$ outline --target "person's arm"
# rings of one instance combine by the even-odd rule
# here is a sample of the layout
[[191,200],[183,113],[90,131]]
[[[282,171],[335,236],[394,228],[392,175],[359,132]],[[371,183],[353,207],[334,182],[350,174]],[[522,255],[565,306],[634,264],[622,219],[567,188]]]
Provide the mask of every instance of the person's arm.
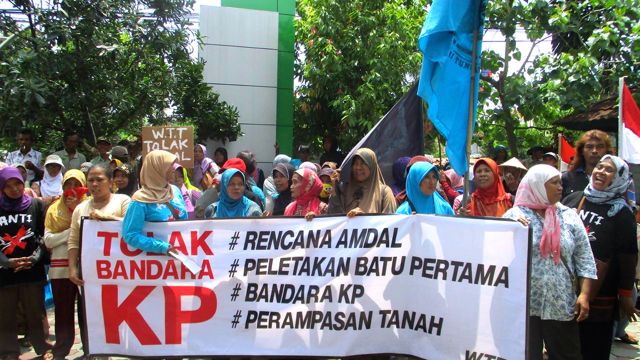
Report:
[[440,170],[439,174],[440,176],[440,183],[447,197],[447,200],[451,205],[455,199],[459,194],[452,189],[447,180],[446,173],[445,175],[444,171]]
[[66,245],[68,241],[69,235],[71,230],[70,228],[58,233],[54,233],[46,229],[45,230],[44,241],[46,246],[50,248],[54,248],[61,245]]
[[94,147],[91,146],[84,141],[81,141],[81,145],[86,151],[90,152],[93,158],[98,157],[100,156],[100,152]]
[[72,216],[71,224],[68,242],[69,277],[70,281],[79,286],[85,285],[84,284],[79,275],[78,261],[80,253],[79,252],[79,239],[80,217],[80,212],[78,207]]
[[143,203],[135,202],[136,201],[130,203],[126,214],[124,218],[122,228],[124,241],[128,244],[139,249],[150,252],[166,254],[169,248],[169,244],[165,242],[149,237],[142,235],[144,223],[143,219],[146,219],[147,206]]
[[0,251],[0,267],[7,269],[9,269],[11,266],[10,261],[2,251]]

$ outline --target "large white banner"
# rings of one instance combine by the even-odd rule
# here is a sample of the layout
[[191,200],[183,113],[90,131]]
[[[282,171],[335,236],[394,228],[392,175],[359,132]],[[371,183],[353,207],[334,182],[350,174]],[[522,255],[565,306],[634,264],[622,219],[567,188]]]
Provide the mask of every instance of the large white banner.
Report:
[[195,277],[179,261],[164,255],[146,253],[128,246],[121,238],[121,222],[83,221],[81,260],[89,341],[88,348],[91,355],[154,356],[186,356],[243,355],[339,357],[362,354],[388,353],[405,354],[431,359],[525,359],[527,312],[527,280],[529,252],[528,230],[516,222],[441,216],[409,215],[355,217],[321,217],[308,222],[300,218],[276,218],[200,220],[145,224],[144,233],[168,242],[202,266],[201,272]]

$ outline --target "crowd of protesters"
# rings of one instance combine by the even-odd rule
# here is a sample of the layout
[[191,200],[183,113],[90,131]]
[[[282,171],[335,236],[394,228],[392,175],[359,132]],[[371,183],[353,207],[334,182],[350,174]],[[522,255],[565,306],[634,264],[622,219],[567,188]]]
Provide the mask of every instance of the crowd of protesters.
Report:
[[[166,254],[177,251],[169,244],[142,233],[143,221],[169,221],[199,218],[227,218],[271,216],[304,216],[308,222],[323,214],[344,214],[349,217],[365,214],[432,214],[458,216],[501,217],[516,220],[533,229],[528,359],[542,359],[545,351],[549,359],[608,359],[614,337],[631,344],[638,341],[623,330],[629,320],[635,320],[638,240],[634,186],[627,163],[614,155],[608,134],[597,130],[588,131],[577,141],[575,158],[563,174],[557,168],[558,156],[538,146],[529,150],[527,159],[510,158],[505,146],[497,146],[492,157],[473,159],[469,169],[471,181],[465,197],[463,177],[448,167],[434,162],[427,156],[401,157],[392,166],[394,184],[386,184],[374,150],[359,148],[351,158],[349,181],[341,181],[341,165],[345,158],[333,137],[323,138],[324,152],[319,163],[312,162],[309,147],[300,146],[296,160],[282,154],[275,156],[271,173],[263,174],[252,151],[243,151],[231,158],[223,147],[211,153],[201,143],[194,147],[194,169],[187,169],[176,161],[176,156],[164,151],[153,151],[141,158],[139,142],[114,144],[110,139],[100,138],[94,148],[81,141],[76,133],[64,134],[64,149],[44,157],[32,148],[36,136],[28,129],[18,133],[19,149],[10,153],[0,167],[0,231],[5,235],[0,244],[0,359],[18,359],[20,319],[27,323],[25,338],[44,359],[63,359],[73,346],[75,304],[84,281],[78,271],[81,218],[122,220],[124,242],[149,252]],[[43,290],[47,282],[47,264],[55,307],[55,345],[49,343]],[[94,155],[88,163],[79,147]],[[2,221],[11,215],[15,221]],[[79,319],[84,316],[78,306]]]

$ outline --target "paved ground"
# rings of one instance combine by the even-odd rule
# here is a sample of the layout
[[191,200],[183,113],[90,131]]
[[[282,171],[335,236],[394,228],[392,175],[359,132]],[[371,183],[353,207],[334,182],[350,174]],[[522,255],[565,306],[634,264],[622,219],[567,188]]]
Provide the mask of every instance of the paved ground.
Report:
[[[612,352],[610,360],[640,359],[640,346],[636,345],[631,345],[625,344],[619,341],[616,341],[613,346]],[[71,351],[67,359],[80,359],[83,357],[83,353],[81,349],[81,345],[78,326],[76,324],[76,339]],[[19,359],[26,360],[33,359],[37,357],[32,348],[22,348],[22,354]],[[637,337],[640,337],[640,322],[636,322],[630,324],[627,328],[627,332]],[[49,321],[51,328],[51,333],[53,333],[55,321],[52,308],[48,312]],[[55,335],[50,336],[52,343],[55,343]],[[124,358],[110,358],[114,360]]]

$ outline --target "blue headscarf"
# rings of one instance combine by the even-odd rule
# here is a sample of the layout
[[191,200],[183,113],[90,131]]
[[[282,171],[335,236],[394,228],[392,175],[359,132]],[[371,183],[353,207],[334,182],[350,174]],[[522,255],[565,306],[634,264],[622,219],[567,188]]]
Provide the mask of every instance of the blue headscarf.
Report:
[[237,200],[231,199],[228,193],[227,188],[232,177],[236,174],[241,174],[244,183],[245,179],[245,175],[239,169],[229,169],[224,171],[221,178],[221,188],[220,199],[217,206],[216,218],[237,217],[244,217],[248,211],[252,201],[244,196]]
[[[418,162],[410,167],[406,182],[406,191],[408,199],[413,205],[417,213],[426,214],[455,215],[450,205],[436,192],[429,196],[424,194],[420,188],[420,184],[430,171],[434,171],[439,178],[438,170],[434,165],[428,162]],[[400,206],[395,214],[411,214],[412,210],[408,201]]]
[[609,159],[613,162],[616,168],[615,176],[610,185],[602,191],[595,190],[590,182],[594,179],[593,175],[591,176],[591,180],[584,192],[586,199],[593,203],[600,204],[608,204],[612,205],[607,214],[611,217],[615,216],[622,208],[626,207],[630,210],[632,209],[624,196],[628,189],[629,183],[629,168],[626,162],[620,158],[612,155],[604,155],[599,162],[600,163],[608,159]]

